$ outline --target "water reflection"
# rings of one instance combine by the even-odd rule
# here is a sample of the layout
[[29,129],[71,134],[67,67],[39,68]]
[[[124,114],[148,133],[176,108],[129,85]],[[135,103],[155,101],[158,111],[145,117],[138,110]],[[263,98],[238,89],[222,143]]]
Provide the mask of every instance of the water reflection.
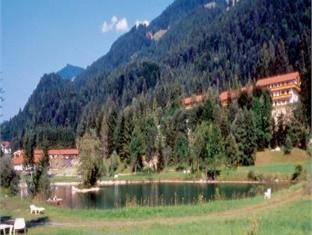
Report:
[[71,186],[62,186],[52,187],[53,194],[63,199],[63,206],[71,208],[97,208],[101,209],[110,208],[118,208],[127,206],[146,205],[152,206],[161,205],[190,204],[204,201],[233,199],[245,197],[252,197],[265,191],[269,187],[271,187],[273,192],[282,188],[287,187],[287,185],[275,184],[272,185],[250,184],[192,184],[188,183],[184,184],[162,183],[152,183],[150,184],[115,185],[102,187],[99,192],[81,193],[76,193],[73,191]]

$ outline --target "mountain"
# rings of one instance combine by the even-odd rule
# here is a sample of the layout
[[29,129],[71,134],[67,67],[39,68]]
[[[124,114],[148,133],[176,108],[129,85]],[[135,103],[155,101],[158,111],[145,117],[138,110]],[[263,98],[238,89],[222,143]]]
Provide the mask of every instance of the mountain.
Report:
[[[181,96],[203,91],[212,86],[216,91],[220,91],[236,84],[243,84],[261,77],[296,70],[303,74],[311,69],[310,59],[311,55],[311,31],[310,27],[311,17],[311,11],[310,0],[282,0],[278,1],[264,0],[249,0],[233,1],[185,0],[176,0],[159,16],[152,21],[149,26],[143,25],[135,26],[115,41],[108,53],[97,60],[80,73],[72,82],[63,79],[57,74],[44,75],[22,111],[10,120],[1,125],[3,139],[13,139],[16,144],[20,143],[26,129],[34,129],[41,127],[69,128],[75,132],[77,136],[82,135],[89,128],[100,128],[100,121],[108,108],[115,107],[119,121],[123,112],[132,107],[138,109],[136,113],[146,115],[146,109],[151,107],[158,108],[164,112],[178,102]],[[216,4],[207,4],[215,1]],[[157,40],[152,36],[157,35]]]
[[80,74],[84,71],[84,69],[80,67],[69,64],[67,64],[67,65],[56,73],[62,78],[66,80],[73,80]]

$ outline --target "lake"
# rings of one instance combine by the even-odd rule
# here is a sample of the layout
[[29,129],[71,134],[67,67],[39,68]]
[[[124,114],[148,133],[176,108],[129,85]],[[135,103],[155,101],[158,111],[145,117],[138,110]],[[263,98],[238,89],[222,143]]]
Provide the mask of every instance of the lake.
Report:
[[150,206],[165,205],[190,204],[198,203],[200,201],[210,201],[218,199],[234,199],[246,197],[253,197],[264,192],[269,187],[271,187],[273,192],[288,186],[284,184],[274,184],[270,185],[256,184],[209,184],[205,183],[201,184],[197,183],[150,183],[146,184],[133,184],[119,185],[103,186],[98,192],[80,193],[73,192],[71,186],[52,186],[52,196],[56,195],[61,198],[63,198],[63,206],[71,208],[95,208],[99,209],[116,208],[140,205]]

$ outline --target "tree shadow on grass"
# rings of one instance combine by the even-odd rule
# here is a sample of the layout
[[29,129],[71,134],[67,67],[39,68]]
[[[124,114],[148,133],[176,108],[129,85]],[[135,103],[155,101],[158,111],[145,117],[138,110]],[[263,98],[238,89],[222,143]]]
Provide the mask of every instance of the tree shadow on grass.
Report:
[[42,216],[40,217],[26,221],[26,224],[27,228],[31,228],[39,226],[45,225],[50,222],[49,221],[49,220],[48,216]]
[[[25,221],[26,223],[26,227],[27,229],[39,226],[41,226],[45,225],[49,223],[49,219],[48,216],[40,216],[40,217]],[[15,218],[14,218],[11,216],[4,216],[0,215],[0,222],[1,224],[5,224],[14,225]]]
[[8,222],[14,221],[15,220],[11,217],[13,216],[0,215],[0,223],[3,224],[10,224]]

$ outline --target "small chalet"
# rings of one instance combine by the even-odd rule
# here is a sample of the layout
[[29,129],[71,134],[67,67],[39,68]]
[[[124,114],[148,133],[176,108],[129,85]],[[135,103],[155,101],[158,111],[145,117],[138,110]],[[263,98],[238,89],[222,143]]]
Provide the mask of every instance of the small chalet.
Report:
[[201,104],[201,103],[205,100],[206,96],[202,94],[203,95],[197,95],[183,98],[181,102],[183,107],[187,110],[190,109],[191,109],[197,105]]
[[[13,153],[13,155],[12,162],[15,170],[17,171],[21,171],[25,169],[24,167],[25,159],[26,158],[25,154],[23,150],[18,150]],[[40,156],[36,156],[35,154],[34,159],[34,163],[37,164],[41,161],[42,158]]]
[[[78,159],[79,151],[80,150],[76,148],[72,148],[70,149],[54,149],[48,150],[50,168],[54,168],[56,169],[61,168],[65,168],[72,167],[73,163],[74,160]],[[44,154],[42,149],[37,149],[35,150],[34,151],[34,156],[35,158],[38,157],[42,158]]]
[[235,90],[225,91],[221,93],[220,92],[219,99],[220,101],[222,106],[227,106],[232,100],[236,100],[239,96],[241,92],[247,92],[249,94],[251,93],[253,88],[252,86],[247,86],[249,87],[243,87],[239,90]]
[[8,141],[2,141],[1,144],[1,151],[5,154],[11,154],[10,142]]
[[[72,149],[54,149],[48,150],[50,168],[53,168],[58,169],[72,167],[73,163],[73,160],[78,159],[79,151],[79,149],[74,148]],[[24,170],[25,154],[23,150],[19,150],[15,152],[14,151],[12,160],[14,167],[15,170],[20,171]],[[33,153],[34,164],[38,164],[43,158],[44,154],[43,150],[39,149],[35,149]]]

